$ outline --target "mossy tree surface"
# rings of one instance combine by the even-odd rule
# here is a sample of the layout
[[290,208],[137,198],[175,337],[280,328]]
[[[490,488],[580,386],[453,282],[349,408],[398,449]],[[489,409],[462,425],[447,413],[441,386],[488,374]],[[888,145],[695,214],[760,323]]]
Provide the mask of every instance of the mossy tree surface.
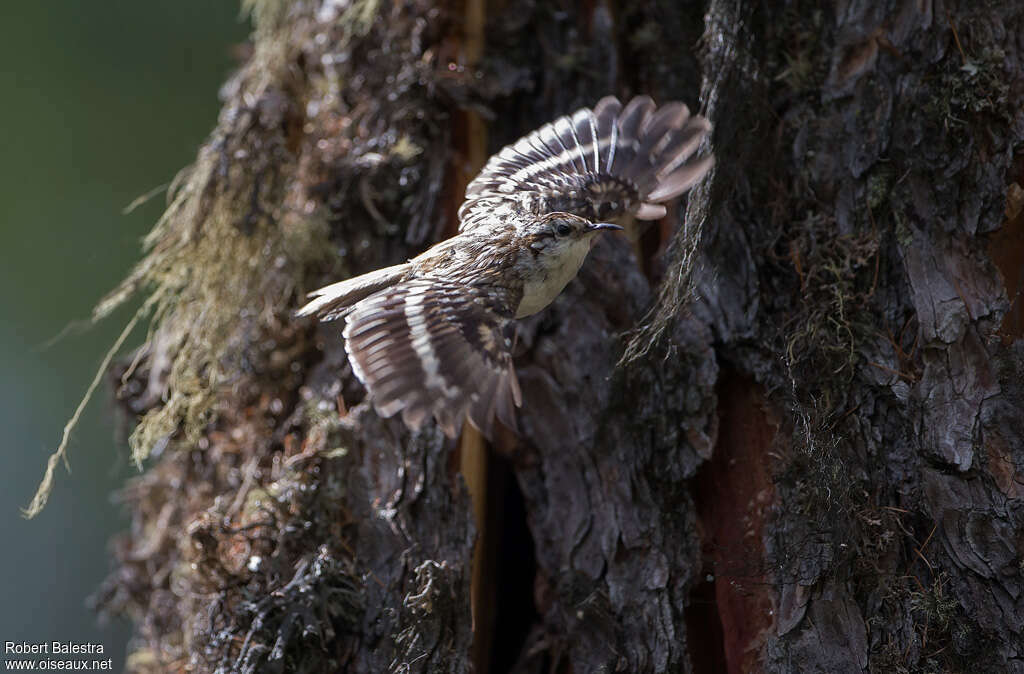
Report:
[[[730,671],[1024,671],[1024,480],[1024,351],[1020,283],[1024,169],[1024,13],[1012,3],[867,2],[539,3],[514,0],[489,5],[480,68],[462,68],[469,12],[460,3],[252,2],[256,26],[250,58],[224,89],[224,113],[150,241],[151,251],[112,303],[137,290],[153,293],[154,331],[122,375],[122,399],[141,420],[133,446],[148,470],[124,492],[134,526],[116,545],[118,566],[99,597],[103,607],[132,617],[137,632],[130,670],[470,672],[474,633],[469,604],[475,522],[451,443],[432,427],[416,435],[372,412],[346,361],[337,324],[316,326],[290,317],[305,291],[335,278],[402,261],[450,232],[472,132],[468,112],[486,119],[492,151],[553,117],[613,93],[706,102],[718,164],[702,187],[634,250],[613,238],[601,242],[576,280],[551,307],[517,328],[516,361],[524,396],[518,437],[502,439],[534,544],[533,606],[508,661],[476,662],[477,671],[710,671],[716,661]],[[499,622],[508,596],[495,587]]]

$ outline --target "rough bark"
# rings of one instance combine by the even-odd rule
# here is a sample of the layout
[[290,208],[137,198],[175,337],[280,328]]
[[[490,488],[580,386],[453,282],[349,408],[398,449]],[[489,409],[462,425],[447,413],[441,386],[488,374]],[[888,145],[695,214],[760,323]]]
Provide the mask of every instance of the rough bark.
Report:
[[[755,11],[739,3],[712,3],[708,22],[723,29],[708,53],[709,99],[718,147],[740,156],[719,166],[731,194],[712,203],[706,268],[717,272],[700,280],[695,314],[711,326],[722,366],[755,378],[778,429],[769,449],[757,457],[771,497],[755,557],[764,561],[763,584],[743,601],[765,593],[775,610],[768,622],[729,657],[730,666],[751,649],[764,669],[774,671],[1020,671],[1024,666],[1018,635],[1024,613],[1021,594],[1022,519],[1020,481],[1024,443],[1012,420],[1021,418],[1020,335],[1000,330],[1004,317],[1020,310],[1019,288],[1011,301],[989,251],[1005,212],[1007,185],[1020,179],[1015,153],[1022,142],[1021,8],[925,2],[842,3],[824,12],[805,3]],[[746,630],[751,611],[726,619],[725,634]],[[1004,225],[1019,238],[1012,265],[1020,266],[1019,219]],[[720,604],[745,590],[716,586]]]
[[[225,89],[225,110],[150,258],[127,285],[177,283],[156,331],[127,375],[122,397],[136,414],[181,409],[137,436],[154,463],[125,493],[134,519],[100,603],[133,618],[138,630],[130,669],[401,672],[1024,671],[1024,484],[1024,351],[1021,290],[1024,162],[1024,13],[1012,3],[742,1],[548,4],[517,0],[489,5],[479,69],[462,67],[474,7],[423,1],[387,5],[363,2],[255,2],[254,54]],[[329,279],[403,261],[450,229],[465,172],[485,119],[492,151],[545,121],[613,92],[695,102],[698,91],[715,128],[716,167],[704,186],[633,250],[612,238],[598,245],[577,279],[549,309],[517,326],[516,361],[524,396],[519,433],[496,442],[484,582],[496,623],[480,617],[476,637],[494,642],[493,657],[472,659],[471,569],[477,530],[454,444],[433,428],[416,435],[372,412],[344,357],[339,326],[298,324],[289,316],[304,290]],[[225,248],[247,254],[214,277],[153,273]],[[190,315],[208,301],[215,338]],[[183,343],[203,356],[172,366]]]

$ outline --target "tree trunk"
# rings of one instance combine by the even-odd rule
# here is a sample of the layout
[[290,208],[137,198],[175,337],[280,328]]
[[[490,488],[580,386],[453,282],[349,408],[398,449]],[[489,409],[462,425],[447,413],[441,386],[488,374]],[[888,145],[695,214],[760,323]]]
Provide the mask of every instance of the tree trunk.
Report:
[[[804,0],[547,4],[525,0],[399,3],[254,1],[253,53],[228,85],[220,124],[177,190],[147,258],[114,300],[148,283],[159,325],[123,377],[122,398],[141,419],[134,446],[152,465],[125,493],[134,528],[117,543],[118,566],[100,596],[101,605],[135,620],[131,670],[429,672],[1024,671],[1024,309],[1024,154],[1024,11],[1019,4],[898,0],[814,4]],[[517,325],[516,365],[524,394],[519,427],[484,450],[376,417],[346,362],[338,325],[311,325],[290,317],[304,291],[335,278],[401,262],[452,231],[462,188],[488,152],[609,92],[705,103],[718,164],[701,188],[634,247],[607,236],[554,305]],[[470,497],[458,469],[466,452],[488,451],[487,472]]]

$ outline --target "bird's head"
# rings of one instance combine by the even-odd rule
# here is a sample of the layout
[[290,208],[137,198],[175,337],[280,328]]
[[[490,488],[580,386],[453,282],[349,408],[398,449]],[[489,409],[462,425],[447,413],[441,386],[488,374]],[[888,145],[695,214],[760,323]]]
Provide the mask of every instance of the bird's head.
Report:
[[549,256],[577,255],[588,250],[598,234],[604,231],[622,230],[620,226],[609,223],[596,223],[572,214],[561,212],[547,214],[530,222],[523,228],[521,235],[525,243],[536,253]]

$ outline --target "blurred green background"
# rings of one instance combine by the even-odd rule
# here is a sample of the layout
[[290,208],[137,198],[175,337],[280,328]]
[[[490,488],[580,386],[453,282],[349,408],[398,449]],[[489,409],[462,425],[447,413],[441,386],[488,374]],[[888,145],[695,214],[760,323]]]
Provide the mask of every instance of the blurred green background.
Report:
[[127,217],[120,212],[135,197],[169,181],[189,161],[217,118],[217,89],[234,66],[231,47],[243,41],[249,31],[236,2],[107,0],[94,3],[45,0],[37,3],[5,2],[0,10],[0,285],[0,427],[4,435],[0,464],[0,540],[5,548],[0,556],[0,640],[102,642],[117,671],[123,668],[127,624],[100,625],[85,603],[109,569],[107,547],[110,536],[127,524],[110,496],[132,473],[114,411],[110,386],[101,388],[74,435],[69,453],[73,474],[60,470],[48,508],[32,522],[21,518],[19,509],[29,502],[50,453],[103,356],[132,310],[123,310],[98,327],[72,333],[46,350],[41,346],[73,320],[87,317],[94,302],[113,287],[139,257],[139,240],[158,217],[165,202],[161,195]]

